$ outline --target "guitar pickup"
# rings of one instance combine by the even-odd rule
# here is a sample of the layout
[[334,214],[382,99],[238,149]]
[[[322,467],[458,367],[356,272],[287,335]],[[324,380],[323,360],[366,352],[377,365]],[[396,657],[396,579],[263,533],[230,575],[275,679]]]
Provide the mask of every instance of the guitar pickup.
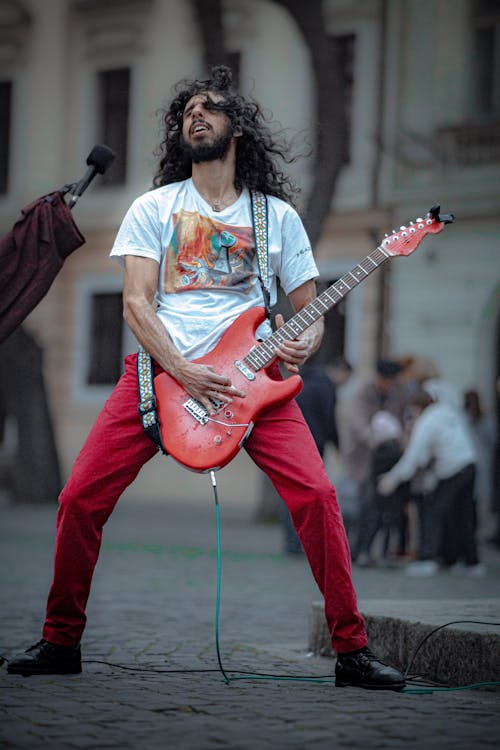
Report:
[[240,360],[236,360],[234,363],[235,367],[250,381],[255,381],[255,373]]

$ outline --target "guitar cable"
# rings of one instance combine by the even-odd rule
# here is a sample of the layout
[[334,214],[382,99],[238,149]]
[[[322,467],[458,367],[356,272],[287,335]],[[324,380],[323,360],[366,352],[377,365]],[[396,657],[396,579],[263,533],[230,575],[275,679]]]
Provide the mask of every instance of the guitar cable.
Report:
[[[215,471],[211,470],[210,475],[214,495],[216,524],[217,563],[215,617],[215,643],[218,668],[185,669],[165,669],[149,667],[139,667],[123,665],[105,660],[91,659],[84,659],[81,663],[90,664],[100,664],[128,671],[167,674],[220,673],[226,685],[236,681],[247,680],[259,680],[305,682],[312,682],[320,684],[335,684],[335,679],[331,674],[321,675],[298,675],[267,673],[229,669],[225,668],[222,661],[220,645],[221,575],[222,569],[220,509]],[[406,694],[431,694],[435,692],[461,691],[465,690],[489,687],[500,687],[500,681],[486,681],[460,686],[445,686],[428,679],[423,675],[409,673],[418,653],[427,640],[437,632],[451,625],[465,623],[485,625],[500,627],[500,622],[490,622],[475,620],[455,620],[438,626],[421,639],[414,651],[404,672],[404,678],[413,685],[407,686],[398,692]],[[0,665],[10,660],[5,656],[0,654]]]

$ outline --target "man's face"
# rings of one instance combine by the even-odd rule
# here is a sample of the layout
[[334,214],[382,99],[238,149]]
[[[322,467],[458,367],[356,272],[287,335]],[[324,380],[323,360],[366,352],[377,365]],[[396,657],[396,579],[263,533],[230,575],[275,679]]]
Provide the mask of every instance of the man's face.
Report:
[[222,95],[210,92],[195,95],[189,99],[183,112],[182,131],[182,144],[185,151],[195,163],[210,161],[225,158],[234,135],[229,117],[221,110],[210,109],[210,101],[217,103],[225,100]]

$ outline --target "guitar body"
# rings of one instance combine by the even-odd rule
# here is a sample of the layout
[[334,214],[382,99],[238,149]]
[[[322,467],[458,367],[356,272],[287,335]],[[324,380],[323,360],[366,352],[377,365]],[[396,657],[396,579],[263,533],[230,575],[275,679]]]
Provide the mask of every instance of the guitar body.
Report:
[[154,385],[163,444],[167,453],[186,468],[202,473],[222,468],[234,458],[250,433],[255,420],[264,410],[288,401],[300,392],[303,382],[297,374],[283,380],[273,380],[268,373],[269,367],[250,373],[255,378],[251,381],[234,363],[242,360],[253,347],[259,344],[255,337],[255,331],[265,318],[265,310],[259,307],[250,309],[237,318],[224,334],[215,348],[206,355],[194,361],[199,364],[211,365],[217,372],[230,378],[233,385],[247,394],[245,398],[234,398],[231,404],[222,404],[206,423],[191,413],[191,408],[196,406],[190,397],[172,376],[164,372],[154,378]]

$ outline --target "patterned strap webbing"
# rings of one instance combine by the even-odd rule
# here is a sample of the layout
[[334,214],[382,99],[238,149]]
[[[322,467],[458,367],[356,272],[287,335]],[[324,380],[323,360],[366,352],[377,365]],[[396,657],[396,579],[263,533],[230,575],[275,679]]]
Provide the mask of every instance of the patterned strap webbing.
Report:
[[140,346],[138,352],[137,367],[139,394],[139,401],[138,410],[142,420],[142,426],[144,431],[147,435],[159,448],[162,452],[166,454],[161,438],[156,398],[154,393],[153,374],[153,367],[150,355]]
[[270,301],[269,278],[268,251],[268,231],[267,208],[267,198],[261,191],[251,191],[252,213],[253,224],[259,271],[259,279],[263,294],[267,317],[270,318]]

